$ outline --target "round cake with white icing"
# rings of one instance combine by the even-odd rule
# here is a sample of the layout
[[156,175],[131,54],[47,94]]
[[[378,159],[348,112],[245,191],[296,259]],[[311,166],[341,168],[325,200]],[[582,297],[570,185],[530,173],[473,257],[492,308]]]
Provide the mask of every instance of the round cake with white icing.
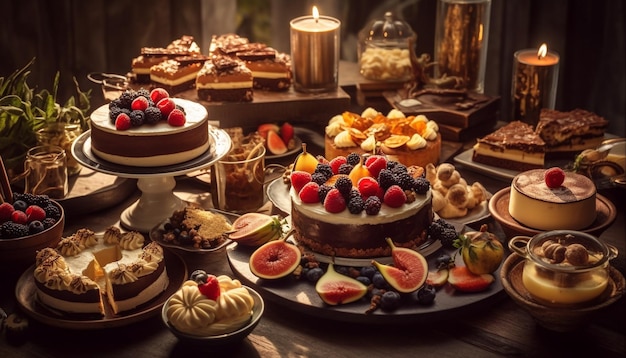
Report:
[[129,166],[154,167],[178,164],[197,158],[208,150],[211,144],[208,128],[208,113],[205,107],[198,103],[183,99],[173,98],[174,102],[184,110],[186,120],[183,126],[172,126],[166,121],[160,121],[154,124],[145,124],[124,130],[119,130],[111,119],[108,105],[104,105],[95,110],[91,115],[91,151],[97,156],[112,163]]
[[527,227],[539,230],[556,230],[560,229],[577,230],[588,228],[596,219],[597,214],[596,207],[596,188],[594,183],[588,178],[582,175],[571,172],[565,172],[564,180],[560,186],[552,188],[546,184],[545,175],[546,169],[535,169],[519,173],[513,180],[511,184],[509,207],[509,213],[517,221]]

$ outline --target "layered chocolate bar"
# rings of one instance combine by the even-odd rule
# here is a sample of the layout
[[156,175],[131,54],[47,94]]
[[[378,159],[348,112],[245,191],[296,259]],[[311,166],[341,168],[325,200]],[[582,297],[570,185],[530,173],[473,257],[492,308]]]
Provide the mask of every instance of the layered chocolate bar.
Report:
[[541,109],[540,118],[535,131],[543,140],[547,146],[546,150],[548,153],[563,152],[579,152],[586,149],[591,149],[597,147],[604,139],[605,131],[609,122],[602,117],[588,111],[581,109],[575,109],[568,112],[564,112],[548,109]]
[[210,57],[199,55],[195,56],[184,56],[164,61],[151,67],[150,72],[150,81],[157,87],[164,88],[171,95],[186,90],[194,88],[197,75],[204,63]]
[[244,62],[236,58],[223,55],[213,55],[211,59],[205,62],[203,66],[197,75],[195,84],[198,97],[203,100],[210,101],[232,101],[239,102],[252,101],[253,97],[253,83],[252,72],[246,66]]
[[136,83],[149,83],[151,75],[150,76],[151,67],[169,59],[172,59],[177,57],[193,55],[195,54],[199,55],[201,51],[199,47],[194,41],[193,36],[183,35],[182,37],[173,41],[164,48],[162,47],[145,47],[141,48],[140,55],[132,59],[131,65],[132,69],[132,74]]

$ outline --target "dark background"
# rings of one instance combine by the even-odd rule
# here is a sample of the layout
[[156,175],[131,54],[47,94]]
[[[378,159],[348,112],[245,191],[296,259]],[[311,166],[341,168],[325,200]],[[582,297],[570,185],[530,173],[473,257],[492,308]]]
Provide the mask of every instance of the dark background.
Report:
[[[232,32],[268,43],[279,50],[288,52],[289,19],[309,14],[312,5],[318,5],[322,14],[338,17],[342,22],[342,59],[356,61],[356,34],[373,18],[380,18],[388,9],[402,15],[418,34],[417,53],[433,53],[436,0],[336,1],[243,0],[233,1],[211,0],[89,0],[4,0],[0,6],[0,77],[5,77],[36,57],[28,83],[39,88],[50,88],[56,71],[60,71],[62,79],[58,100],[62,102],[73,93],[72,76],[77,78],[83,90],[92,88],[92,109],[103,101],[99,87],[86,79],[89,72],[127,73],[130,69],[131,58],[137,56],[142,46],[163,46],[184,34],[193,35],[202,49],[206,52],[211,35]],[[556,110],[582,108],[598,113],[610,121],[610,132],[625,137],[626,107],[626,6],[622,0],[492,0],[485,93],[502,96],[502,120],[508,120],[513,53],[519,49],[536,48],[545,41],[561,58]]]

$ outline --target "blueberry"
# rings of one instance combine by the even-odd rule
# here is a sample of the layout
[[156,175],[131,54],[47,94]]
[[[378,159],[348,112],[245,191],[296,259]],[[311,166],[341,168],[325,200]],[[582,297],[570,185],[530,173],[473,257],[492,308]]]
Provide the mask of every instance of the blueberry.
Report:
[[355,279],[362,283],[366,286],[369,286],[371,283],[371,279],[365,276],[359,276]]
[[317,268],[313,268],[309,269],[306,273],[306,276],[307,280],[313,283],[315,283],[321,278],[324,273],[323,269],[316,267]]
[[393,311],[397,309],[400,305],[401,303],[401,297],[399,293],[395,291],[386,291],[382,296],[380,302],[380,306],[382,310],[387,311]]
[[380,272],[376,272],[373,276],[371,280],[374,285],[374,287],[384,289],[390,288],[387,282]]
[[436,290],[433,286],[429,284],[426,284],[420,288],[417,292],[417,298],[419,303],[425,305],[427,305],[432,304],[436,296]]
[[27,210],[28,205],[25,201],[21,200],[15,200],[13,204],[14,209],[17,210],[25,212],[26,208]]
[[377,269],[373,266],[365,266],[361,268],[360,272],[361,276],[364,276],[370,279],[371,280],[373,276],[377,271]]
[[448,267],[452,259],[450,255],[445,253],[443,254],[442,254],[438,257],[437,258],[435,263],[437,268],[444,267]]
[[31,222],[30,222],[28,226],[29,234],[35,234],[43,231],[46,229],[41,221],[35,220]]
[[198,270],[193,271],[190,276],[190,279],[198,283],[206,283],[208,278],[208,273],[207,275],[206,271],[198,269]]
[[349,276],[349,267],[345,266],[335,266],[335,271],[339,273],[346,276]]

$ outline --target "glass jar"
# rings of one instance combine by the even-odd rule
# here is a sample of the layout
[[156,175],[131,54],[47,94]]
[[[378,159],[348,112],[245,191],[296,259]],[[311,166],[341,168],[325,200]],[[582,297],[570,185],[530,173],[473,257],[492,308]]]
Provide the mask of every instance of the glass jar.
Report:
[[609,261],[619,255],[616,247],[602,242],[592,235],[582,232],[567,230],[555,230],[543,232],[532,237],[524,236],[513,237],[509,242],[509,247],[512,251],[526,259],[524,265],[522,275],[522,283],[530,295],[540,303],[551,306],[557,306],[583,304],[598,298],[606,291],[609,279]]
[[65,150],[67,157],[67,171],[70,176],[78,174],[82,167],[74,157],[71,152],[72,142],[82,134],[82,129],[79,124],[65,123],[53,123],[44,128],[41,129],[36,132],[37,140],[39,145],[52,145],[61,147]]
[[374,20],[359,32],[358,57],[361,75],[369,80],[398,82],[411,80],[413,76],[413,64],[415,60],[415,49],[417,36],[410,26],[405,22],[395,18],[391,12],[386,12],[383,20]]

